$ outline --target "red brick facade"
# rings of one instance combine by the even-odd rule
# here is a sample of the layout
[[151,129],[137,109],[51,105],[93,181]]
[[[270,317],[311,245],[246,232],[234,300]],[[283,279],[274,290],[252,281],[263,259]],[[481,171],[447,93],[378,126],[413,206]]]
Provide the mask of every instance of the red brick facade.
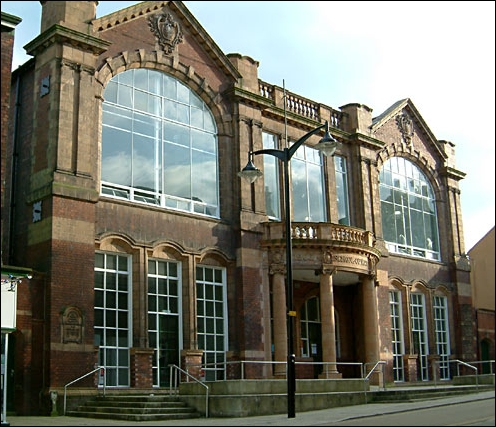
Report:
[[[2,234],[2,248],[12,254],[9,262],[35,269],[35,278],[19,288],[18,323],[15,335],[16,368],[16,412],[24,414],[46,413],[48,407],[38,399],[92,370],[99,362],[95,330],[95,252],[124,255],[130,259],[131,271],[129,366],[130,388],[145,390],[153,388],[154,349],[150,341],[148,260],[177,261],[181,269],[180,363],[199,378],[204,373],[197,363],[206,363],[198,343],[198,266],[209,266],[225,270],[227,343],[227,378],[236,378],[241,372],[239,361],[272,362],[284,351],[284,340],[275,339],[287,326],[274,321],[286,312],[285,295],[275,294],[274,281],[285,274],[284,239],[281,224],[267,217],[263,179],[248,185],[236,175],[247,162],[248,152],[262,149],[262,131],[284,136],[285,122],[282,88],[258,80],[257,62],[243,55],[223,55],[183,3],[149,1],[95,20],[96,2],[42,2],[42,35],[25,47],[34,59],[13,74],[10,105],[22,109],[13,135],[14,116],[10,116],[9,142],[19,141],[19,165],[14,182],[8,182],[7,189],[13,188],[16,211],[12,220],[15,245],[9,249],[7,237]],[[458,185],[464,174],[448,166],[452,144],[436,140],[409,98],[395,103],[387,112],[373,119],[369,106],[349,104],[338,110],[291,94],[295,106],[289,113],[289,137],[294,142],[327,120],[340,144],[337,153],[347,159],[350,183],[351,226],[337,224],[336,182],[333,159],[325,160],[327,222],[291,225],[299,234],[293,238],[294,306],[296,313],[295,349],[297,361],[338,362],[338,374],[333,378],[361,376],[360,363],[386,362],[385,381],[393,382],[390,291],[400,292],[403,320],[405,381],[419,381],[418,360],[409,331],[409,297],[413,291],[425,296],[428,355],[437,354],[432,296],[446,297],[451,354],[456,358],[473,361],[476,357],[475,326],[471,302],[469,264],[461,250],[464,246]],[[211,217],[109,197],[101,192],[102,106],[106,87],[113,78],[126,70],[148,68],[173,76],[198,96],[208,106],[217,128],[220,217]],[[379,173],[384,163],[393,156],[404,157],[421,169],[435,190],[439,220],[440,262],[388,252],[382,230],[379,184]],[[334,361],[333,350],[318,342],[315,354],[303,355],[302,315],[308,302],[330,287],[333,291],[333,309],[338,315],[336,338],[340,345]],[[168,53],[149,25],[149,18],[162,14],[181,28],[182,37]],[[272,368],[249,363],[244,374],[250,378],[273,378]],[[410,141],[396,119],[404,114],[412,119],[413,135]],[[296,366],[299,379],[318,374],[311,364]],[[75,387],[93,387],[97,373]],[[33,209],[41,201],[41,217],[34,220]],[[323,131],[307,140],[312,146],[318,143]],[[42,96],[42,82],[49,78],[49,91]],[[5,113],[3,95],[6,78],[2,78],[2,123]],[[2,142],[2,176],[4,172],[4,146]],[[310,230],[317,230],[313,238],[306,234]],[[8,147],[5,158],[14,155]]]

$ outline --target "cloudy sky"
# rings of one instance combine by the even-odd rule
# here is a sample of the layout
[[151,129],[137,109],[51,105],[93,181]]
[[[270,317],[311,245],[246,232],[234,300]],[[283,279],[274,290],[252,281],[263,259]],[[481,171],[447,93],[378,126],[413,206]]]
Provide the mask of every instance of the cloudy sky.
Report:
[[[348,103],[364,104],[373,109],[373,116],[378,115],[398,100],[410,98],[437,139],[450,141],[456,145],[456,168],[467,175],[460,183],[466,252],[495,225],[495,1],[311,1],[299,2],[259,1],[184,1],[185,5],[210,35],[224,53],[238,53],[249,56],[259,62],[259,79],[282,87],[284,83],[287,90],[337,109]],[[23,20],[16,28],[14,69],[27,60],[23,47],[39,34],[41,9],[40,1],[1,1],[2,11],[18,16]],[[138,3],[130,1],[100,1],[96,11],[98,17]]]

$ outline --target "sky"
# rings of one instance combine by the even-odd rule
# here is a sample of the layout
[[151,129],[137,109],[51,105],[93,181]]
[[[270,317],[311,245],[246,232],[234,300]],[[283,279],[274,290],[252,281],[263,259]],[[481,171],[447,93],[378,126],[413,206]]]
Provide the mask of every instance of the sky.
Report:
[[[438,140],[447,140],[456,145],[456,169],[467,175],[460,183],[462,216],[466,253],[495,226],[495,1],[304,1],[293,2],[265,1],[183,1],[186,6],[223,52],[246,55],[259,62],[259,78],[268,83],[285,87],[289,91],[336,109],[350,103],[366,104],[376,117],[398,100],[410,98],[431,131]],[[30,59],[22,48],[39,34],[41,10],[40,1],[1,1],[1,11],[23,18],[16,28],[13,69]],[[97,7],[97,18],[138,3],[131,1],[100,1]]]

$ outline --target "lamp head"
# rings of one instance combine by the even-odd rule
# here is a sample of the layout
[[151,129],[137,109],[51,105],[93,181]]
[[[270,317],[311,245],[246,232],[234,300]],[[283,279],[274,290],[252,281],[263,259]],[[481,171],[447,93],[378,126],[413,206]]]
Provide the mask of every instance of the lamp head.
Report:
[[331,134],[330,135],[328,122],[326,120],[326,130],[323,138],[318,143],[315,148],[321,152],[326,156],[333,156],[339,143]]
[[257,168],[256,168],[252,161],[252,154],[250,151],[249,155],[249,159],[247,164],[239,173],[238,171],[238,176],[244,179],[250,183],[251,183],[255,182],[258,178],[262,176],[264,174]]

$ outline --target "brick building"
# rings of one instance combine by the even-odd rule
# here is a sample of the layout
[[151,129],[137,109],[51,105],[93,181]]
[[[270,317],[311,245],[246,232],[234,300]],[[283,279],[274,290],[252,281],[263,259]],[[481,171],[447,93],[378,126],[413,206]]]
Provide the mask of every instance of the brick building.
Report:
[[[384,360],[386,382],[431,381],[434,361],[439,361],[441,379],[450,379],[449,359],[475,360],[476,347],[469,264],[465,253],[458,183],[465,175],[456,169],[453,143],[436,139],[410,99],[400,100],[376,117],[368,106],[354,103],[334,108],[258,79],[258,62],[250,57],[223,53],[181,1],[146,1],[97,19],[95,1],[46,1],[42,3],[41,34],[24,47],[32,58],[12,74],[7,158],[17,160],[6,165],[6,197],[2,209],[2,263],[34,269],[33,280],[19,285],[17,327],[13,335],[15,354],[15,411],[27,414],[43,413],[48,393],[101,366],[105,366],[107,387],[146,389],[169,386],[169,364],[177,364],[199,376],[201,363],[206,382],[240,377],[240,361],[251,361],[244,373],[247,378],[285,378],[288,351],[287,306],[294,308],[294,344],[298,377],[335,379],[361,376],[358,362],[370,367]],[[287,304],[283,165],[275,155],[252,156],[264,177],[250,184],[237,177],[253,150],[278,150],[304,139],[290,163],[293,304]],[[315,147],[324,134],[325,121],[339,144],[333,156],[323,157]],[[89,376],[76,387],[94,387],[94,378]]]
[[[481,361],[494,361],[496,357],[495,344],[495,289],[496,285],[495,278],[495,227],[493,227],[467,252],[470,259],[471,269],[471,278],[473,303],[477,333],[478,353],[477,359]],[[494,372],[494,365],[492,371],[489,363],[485,363],[478,367],[484,373]]]

